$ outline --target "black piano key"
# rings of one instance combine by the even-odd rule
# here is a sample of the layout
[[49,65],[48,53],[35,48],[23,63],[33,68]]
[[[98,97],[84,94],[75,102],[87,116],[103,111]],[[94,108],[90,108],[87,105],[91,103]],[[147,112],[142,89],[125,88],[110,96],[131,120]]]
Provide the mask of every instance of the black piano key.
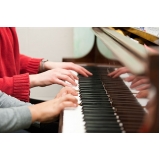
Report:
[[105,112],[101,113],[103,112],[99,113],[100,112],[95,113],[91,113],[83,112],[84,114],[84,118],[85,116],[90,117],[97,117],[95,118],[99,117],[97,118],[101,117],[99,118],[106,117],[114,117],[117,116],[111,113],[103,113]]
[[110,107],[112,108],[111,103],[108,101],[103,103],[101,102],[93,102],[89,101],[91,102],[83,102],[80,104],[81,106],[86,108],[86,107],[90,108],[88,107],[99,108],[103,108],[101,107],[105,108],[103,107],[107,108],[111,108]]
[[87,124],[89,123],[85,124],[86,129],[93,128],[99,128],[97,129],[101,128],[114,129],[120,129],[121,131],[121,128],[118,124],[118,122],[116,125],[112,124]]
[[92,92],[90,93],[94,92],[98,92],[96,93],[103,92],[104,94],[105,91],[102,87],[101,89],[97,88],[99,89],[89,88],[81,88],[79,89],[82,93],[82,91],[85,92]]
[[99,103],[97,102],[102,103],[104,102],[105,103],[109,102],[107,103],[110,103],[110,101],[106,99],[107,100],[95,100],[97,99],[93,100],[95,99],[90,100],[84,99],[81,104],[82,104],[82,105],[87,103],[88,102],[94,104],[95,103]]
[[109,98],[105,97],[86,97],[88,96],[84,97],[82,96],[81,98],[83,102],[88,101],[109,101]]
[[[120,130],[116,130],[116,128],[113,132],[113,128],[118,126],[119,128],[119,123],[117,122],[123,123],[123,128],[125,125],[125,130],[128,132],[136,131],[138,124],[140,124],[143,118],[141,118],[142,113],[144,112],[136,99],[132,94],[128,88],[124,83],[121,78],[114,78],[114,79],[106,75],[109,73],[113,71],[115,69],[112,67],[100,67],[86,66],[87,69],[93,73],[93,76],[89,77],[88,78],[81,75],[78,75],[79,79],[79,91],[82,102],[81,104],[82,106],[82,111],[84,115],[84,119],[86,123],[86,126],[91,127],[87,132],[94,133],[108,133],[106,132],[112,133],[121,132]],[[108,124],[108,128],[110,128],[111,129],[106,129],[104,125]],[[112,121],[113,125],[109,125]],[[106,103],[106,99],[108,100]],[[117,117],[115,116],[118,115]]]
[[95,112],[107,112],[112,113],[116,113],[118,112],[114,111],[114,109],[106,107],[105,107],[99,106],[101,107],[82,107],[82,111],[84,111],[88,112],[86,111],[90,112],[88,111],[92,112],[93,110],[93,114]]
[[94,126],[98,125],[102,125],[100,124],[108,126],[111,125],[116,126],[116,125],[120,127],[120,124],[123,128],[123,124],[116,121],[99,121],[101,122],[97,121],[86,121],[88,122],[84,125],[96,125]]
[[95,92],[88,90],[79,90],[79,93],[82,94],[88,93],[89,94],[93,93],[94,94],[99,94],[97,93],[101,94],[105,94],[104,95],[106,94],[105,90],[102,90],[97,92],[93,91]]
[[106,117],[108,116],[100,117],[96,117],[96,118],[91,115],[92,116],[88,115],[84,115],[84,119],[86,122],[87,124],[87,121],[92,121],[90,120],[95,121],[110,121],[108,120],[113,121],[117,121],[117,120],[116,116],[110,116]]
[[99,106],[99,108],[95,108],[92,107],[88,108],[82,108],[83,113],[102,113],[100,112],[106,113],[110,113],[114,114],[115,113],[113,109],[111,108],[105,108],[101,109]]
[[93,105],[81,105],[82,107],[82,109],[96,109],[94,110],[99,109],[103,110],[101,109],[106,110],[104,109],[109,110],[113,110],[113,108],[116,110],[116,108],[115,108],[111,106],[102,105],[104,106],[100,105],[99,106]]
[[86,132],[89,133],[121,133],[122,132],[121,129],[117,129],[116,127],[116,129],[112,128],[100,128],[96,127],[92,127],[90,128],[86,128]]
[[91,102],[83,102],[81,103],[83,107],[92,107],[90,106],[97,107],[101,107],[99,106],[106,107],[111,107],[111,103],[109,101],[105,102],[93,102],[89,101]]
[[83,101],[83,99],[88,99],[86,98],[91,99],[100,99],[104,98],[105,99],[109,99],[109,97],[108,97],[104,95],[105,96],[95,95],[94,96],[88,95],[90,96],[86,95],[80,95],[80,97]]

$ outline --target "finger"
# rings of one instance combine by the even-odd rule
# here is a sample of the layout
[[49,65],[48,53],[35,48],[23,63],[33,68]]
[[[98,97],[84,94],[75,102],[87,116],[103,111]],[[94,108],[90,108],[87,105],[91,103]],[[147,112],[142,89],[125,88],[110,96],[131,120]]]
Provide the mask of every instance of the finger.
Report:
[[125,67],[120,67],[122,68],[119,68],[116,70],[108,74],[109,76],[113,76],[116,75],[116,77],[123,73],[126,73],[130,71]]
[[72,77],[73,80],[77,79],[76,80],[80,79],[76,76],[78,75],[76,75],[71,71],[67,71],[66,75],[67,75],[71,77]]
[[78,77],[70,71],[66,70],[65,70],[62,72],[60,73],[68,76],[73,80],[78,79]]
[[133,84],[138,81],[142,79],[145,79],[149,81],[149,79],[143,76],[138,76],[132,81],[132,85]]
[[75,104],[78,104],[78,101],[76,97],[70,94],[68,94],[62,97],[61,98],[61,102],[64,103],[62,102],[67,102],[67,101],[71,102]]
[[65,87],[62,92],[66,92],[65,93],[73,95],[73,96],[77,96],[78,94],[76,90],[71,87]]
[[78,67],[74,69],[76,72],[86,77],[88,77],[88,75],[86,71],[81,67]]
[[126,73],[126,71],[125,70],[121,70],[114,75],[111,77],[114,78],[121,76],[119,75]]
[[122,74],[127,73],[127,70],[125,69],[118,69],[120,70],[116,70],[118,71],[113,74],[115,75],[111,75],[113,79],[114,78],[118,77]]
[[64,80],[56,79],[55,84],[57,84],[61,85],[65,87],[71,87],[72,85],[63,81]]
[[140,79],[142,80],[137,81],[134,83],[132,82],[130,87],[133,88],[138,87],[136,86],[142,85],[148,83],[148,80],[144,79]]
[[89,71],[86,69],[82,67],[81,67],[84,72],[88,74],[86,75],[92,76],[93,74]]
[[72,75],[74,78],[74,79],[78,80],[79,79],[76,75],[72,73]]
[[108,76],[112,76],[118,73],[120,71],[118,69],[114,71],[109,73]]
[[90,76],[93,75],[93,74],[83,67],[78,65],[76,65],[75,69],[76,69],[78,73],[80,73],[85,76],[86,74],[86,76]]
[[[68,76],[66,75],[62,75],[62,74],[58,76],[58,78],[64,81],[66,81],[75,86],[77,86],[76,82]],[[70,86],[72,85],[67,85]]]
[[61,104],[61,108],[62,110],[68,107],[74,107],[74,108],[78,107],[78,103],[74,103],[71,101],[66,101],[62,103]]
[[83,67],[79,65],[73,64],[68,68],[70,69],[77,72],[78,73],[86,77],[90,76],[93,74],[87,70]]
[[78,94],[76,90],[70,90],[72,89],[68,90],[67,89],[67,94],[70,94],[74,96],[78,96]]
[[57,98],[67,95],[65,94],[70,94],[74,96],[78,96],[78,94],[76,90],[71,87],[70,87],[66,86],[68,87],[63,87],[57,95],[56,98]]
[[136,96],[138,98],[147,98],[149,93],[148,90],[142,90],[144,91],[140,91]]
[[62,97],[66,95],[68,93],[64,91],[59,91],[61,92],[57,94],[56,98]]
[[63,97],[66,101],[71,101],[75,103],[78,101],[76,97],[70,94],[67,94],[67,95]]
[[131,76],[130,76],[126,78],[124,78],[125,81],[130,82],[132,81],[137,77],[133,75]]
[[145,90],[150,88],[152,86],[149,84],[145,84],[147,85],[144,85],[140,87],[136,88],[136,90],[140,91]]

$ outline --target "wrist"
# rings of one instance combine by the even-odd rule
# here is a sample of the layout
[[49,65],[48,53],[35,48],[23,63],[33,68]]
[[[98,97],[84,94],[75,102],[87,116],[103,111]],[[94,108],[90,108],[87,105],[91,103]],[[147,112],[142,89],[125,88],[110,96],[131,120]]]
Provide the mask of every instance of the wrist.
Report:
[[35,108],[37,108],[36,105],[31,105],[33,106],[29,106],[29,111],[30,109],[32,119],[32,123],[36,121],[38,121],[39,118],[37,117],[39,117],[38,112],[39,111]]
[[40,66],[39,71],[41,73],[46,71],[47,70],[48,70],[46,67],[45,63],[49,61],[44,59],[40,62]]
[[29,75],[30,87],[31,88],[38,86],[37,79],[38,78],[37,75]]

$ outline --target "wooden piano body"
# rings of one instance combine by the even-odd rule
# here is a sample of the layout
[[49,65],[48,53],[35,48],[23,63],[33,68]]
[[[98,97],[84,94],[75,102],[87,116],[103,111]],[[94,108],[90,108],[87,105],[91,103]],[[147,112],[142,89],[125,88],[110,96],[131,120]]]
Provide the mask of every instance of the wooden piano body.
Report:
[[[93,27],[93,29],[95,36],[94,44],[90,52],[86,56],[79,58],[63,58],[63,62],[71,62],[79,64],[83,66],[84,64],[88,66],[111,66],[116,67],[127,66],[132,73],[139,75],[144,75],[149,77],[152,84],[154,88],[154,95],[152,99],[148,104],[147,109],[148,107],[149,114],[143,117],[143,123],[142,127],[147,126],[147,131],[136,131],[139,132],[150,132],[159,133],[159,77],[159,49],[159,38],[154,36],[137,30],[133,28],[125,27],[127,28],[121,27],[117,28],[97,27]],[[97,39],[101,39],[102,42],[110,49],[117,59],[113,60],[114,59],[108,59],[107,55],[102,54],[99,50],[97,44]],[[124,35],[119,34],[116,30],[119,30],[120,28],[126,36],[127,34],[131,37],[138,38],[141,44],[135,43],[131,40],[124,38],[123,40]],[[140,45],[144,43],[152,47],[157,51],[152,52],[148,50],[148,54],[144,54],[146,51],[142,45]],[[62,132],[63,120],[63,113],[61,114],[59,132]],[[137,64],[128,63],[129,58]],[[118,49],[119,46],[119,51]]]

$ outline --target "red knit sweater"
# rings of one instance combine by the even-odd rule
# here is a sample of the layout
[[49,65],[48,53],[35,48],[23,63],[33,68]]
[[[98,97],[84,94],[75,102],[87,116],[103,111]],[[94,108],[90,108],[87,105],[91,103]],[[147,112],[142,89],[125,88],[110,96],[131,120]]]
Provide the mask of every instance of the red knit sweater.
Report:
[[34,74],[38,73],[40,62],[42,59],[33,58],[23,55],[19,53],[19,45],[17,36],[16,29],[12,27],[0,27],[0,90],[10,95],[19,99],[27,102],[29,101],[30,89],[29,78],[29,74]]

